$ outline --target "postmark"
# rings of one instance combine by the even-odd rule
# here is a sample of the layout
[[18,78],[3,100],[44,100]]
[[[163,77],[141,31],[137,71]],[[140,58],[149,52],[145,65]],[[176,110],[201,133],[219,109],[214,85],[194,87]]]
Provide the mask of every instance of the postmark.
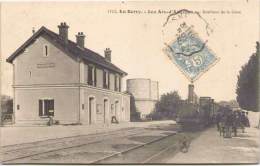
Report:
[[[166,20],[162,27],[165,27],[172,21],[176,21],[178,26],[175,28],[175,32],[174,37],[173,35],[174,40],[164,42],[165,46],[163,50],[166,54],[171,60],[182,72],[188,79],[192,82],[196,81],[199,77],[213,66],[219,59],[215,54],[209,47],[207,44],[210,36],[210,32],[213,32],[208,23],[196,12],[192,12],[188,10],[183,10],[183,9],[179,11],[169,15]],[[204,33],[205,33],[204,38],[200,37],[198,32],[197,34],[195,29],[195,25],[187,22],[192,22],[190,18],[188,18],[190,13],[197,18],[202,19],[201,21],[202,27],[205,26]],[[171,36],[174,34],[172,33],[169,35]]]

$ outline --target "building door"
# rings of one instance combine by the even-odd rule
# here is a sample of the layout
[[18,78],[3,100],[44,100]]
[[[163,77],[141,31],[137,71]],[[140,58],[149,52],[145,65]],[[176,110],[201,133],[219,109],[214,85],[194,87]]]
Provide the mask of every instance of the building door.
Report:
[[115,111],[114,116],[116,116],[116,119],[119,120],[118,114],[119,112],[119,102],[117,100],[115,103]]
[[104,123],[106,123],[106,119],[108,116],[108,111],[109,107],[108,100],[106,99],[104,99],[104,110],[103,108],[104,112]]
[[95,98],[91,97],[89,99],[89,124],[92,124],[93,123],[93,119],[94,107],[94,99]]

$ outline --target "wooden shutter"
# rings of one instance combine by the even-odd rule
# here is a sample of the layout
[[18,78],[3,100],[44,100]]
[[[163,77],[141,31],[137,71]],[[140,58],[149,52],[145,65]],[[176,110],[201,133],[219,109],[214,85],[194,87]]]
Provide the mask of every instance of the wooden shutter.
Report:
[[110,89],[110,73],[108,71],[108,89]]
[[116,78],[117,78],[115,74],[114,79],[114,89],[116,92]]
[[94,69],[94,86],[98,85],[97,84],[97,79],[96,66]]
[[44,112],[43,116],[44,116],[48,115],[49,111],[49,100],[44,100]]
[[106,85],[106,72],[107,71],[103,70],[103,88],[107,88]]
[[50,116],[54,116],[54,100],[52,99],[53,100],[48,100],[48,115]]
[[119,75],[119,92],[121,92],[121,77]]
[[88,83],[89,85],[93,85],[92,76],[93,75],[92,72],[93,67],[89,66],[88,67]]
[[41,100],[39,100],[39,116],[43,116],[42,113],[43,110],[42,109],[43,105],[43,101]]
[[114,90],[117,91],[118,91],[118,77],[119,76],[115,75],[115,83],[114,81],[115,85]]

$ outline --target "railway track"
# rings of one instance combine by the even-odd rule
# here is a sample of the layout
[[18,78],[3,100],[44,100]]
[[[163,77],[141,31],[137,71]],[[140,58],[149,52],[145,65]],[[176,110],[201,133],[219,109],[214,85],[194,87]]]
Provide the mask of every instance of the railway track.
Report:
[[[168,139],[166,138],[171,137],[177,134],[175,133],[173,133],[171,134],[149,142],[144,144],[138,145],[134,147],[128,149],[121,152],[118,152],[114,154],[106,156],[100,159],[90,162],[90,164],[101,164],[106,163],[105,161],[112,158],[116,158],[118,156],[125,155],[127,153],[131,153],[135,151],[136,150],[148,145],[159,142],[164,139]],[[142,163],[147,163],[160,155],[161,155],[167,151],[172,148],[177,147],[175,143],[174,145],[167,147],[162,150],[158,152],[157,152],[148,158],[141,162]]]
[[[59,151],[72,148],[88,145],[104,141],[105,140],[104,137],[113,135],[113,136],[106,139],[114,139],[118,137],[124,137],[122,131],[116,131],[107,133],[107,134],[94,135],[87,138],[88,139],[92,139],[90,138],[102,136],[103,137],[97,140],[79,144],[76,145],[59,148],[54,148],[54,149],[41,152],[35,153],[28,155],[24,155],[19,157],[15,157],[8,159],[3,159],[2,162],[5,163],[9,163],[12,161],[14,161],[20,159],[31,157],[52,152]],[[53,145],[59,143],[63,143],[67,141],[61,141],[63,142],[59,142],[47,143],[42,145],[26,147],[22,148],[15,149],[7,151],[3,151],[2,150],[1,155],[3,155],[6,153],[12,153],[13,156],[15,152],[19,151],[23,151],[27,149],[40,147],[42,146]],[[139,130],[141,129],[136,128],[134,129],[130,129],[125,132],[130,132],[127,136],[133,136],[141,133],[144,132]],[[58,140],[58,138],[56,139],[51,139],[54,140]],[[78,140],[74,140],[75,142]],[[132,132],[134,133],[131,134],[131,132]],[[76,137],[78,136],[73,136]],[[118,134],[115,134],[116,133]]]
[[[22,150],[26,149],[39,147],[43,146],[54,145],[58,143],[65,143],[71,141],[76,141],[75,138],[78,140],[86,138],[87,139],[88,139],[101,136],[107,136],[116,133],[120,132],[121,135],[122,130],[124,130],[124,132],[129,132],[137,130],[138,129],[128,128],[130,129],[121,129],[109,132],[110,133],[101,133],[85,135],[79,135],[66,137],[50,139],[38,141],[33,142],[29,143],[17,144],[11,145],[1,146],[1,149],[0,154],[11,152],[14,152],[18,150]],[[51,143],[45,143],[48,142],[51,141]]]
[[[17,163],[21,163],[21,161],[29,161],[34,160],[35,157],[39,158],[47,156],[51,154],[61,153],[66,150],[68,151],[72,151],[78,148],[80,148],[83,152],[86,145],[97,146],[94,144],[99,144],[105,142],[109,140],[114,140],[111,142],[118,140],[124,139],[128,139],[134,136],[139,136],[145,133],[149,135],[154,130],[150,130],[146,128],[131,128],[127,129],[113,131],[106,133],[102,133],[90,135],[80,135],[71,137],[52,139],[50,143],[45,143],[49,141],[38,141],[34,143],[27,143],[22,145],[12,146],[5,146],[1,153],[2,157],[2,162],[5,164]],[[176,135],[176,132],[170,132],[170,134],[165,136],[161,136],[157,139],[153,139],[152,141],[137,144],[132,147],[126,149],[122,151],[110,151],[113,153],[100,158],[92,160],[88,160],[87,163],[93,164],[102,163],[106,163],[106,161],[116,159],[118,156],[127,155],[137,150],[139,150],[153,144],[159,143],[159,142],[175,135]],[[157,152],[140,162],[141,163],[146,163],[152,160],[162,154],[169,149],[173,147],[167,147]],[[154,129],[162,133],[166,131],[159,129]],[[30,153],[26,153],[27,150]]]

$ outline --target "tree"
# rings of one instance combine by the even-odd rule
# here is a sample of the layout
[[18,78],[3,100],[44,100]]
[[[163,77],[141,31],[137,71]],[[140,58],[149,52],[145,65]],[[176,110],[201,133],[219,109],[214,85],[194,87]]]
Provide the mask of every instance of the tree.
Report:
[[130,96],[130,121],[132,122],[136,121],[140,121],[140,114],[138,111],[137,113],[137,109],[135,103],[135,99],[133,95],[131,93]]
[[181,98],[177,91],[173,91],[162,95],[160,99],[156,104],[156,111],[152,114],[154,114],[153,119],[175,119],[178,112],[181,99]]
[[259,74],[258,70],[259,64],[259,57],[260,51],[259,46],[259,42],[256,42],[256,53],[255,53],[251,56],[249,60],[242,68],[239,73],[236,92],[237,94],[237,101],[242,109],[244,109],[252,111],[258,111],[258,98],[259,100],[258,91],[258,82]]

